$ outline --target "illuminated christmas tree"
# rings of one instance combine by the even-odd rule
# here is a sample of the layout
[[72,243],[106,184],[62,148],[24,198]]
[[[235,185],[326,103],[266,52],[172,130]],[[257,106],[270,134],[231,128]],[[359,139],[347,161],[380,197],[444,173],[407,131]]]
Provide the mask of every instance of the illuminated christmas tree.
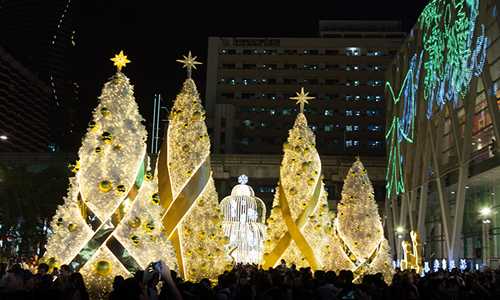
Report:
[[222,214],[220,209],[210,166],[210,142],[205,121],[205,113],[195,83],[191,78],[191,71],[199,62],[190,54],[180,61],[188,71],[188,76],[175,100],[169,119],[169,125],[165,134],[158,162],[159,187],[161,204],[165,209],[163,221],[166,232],[173,244],[176,251],[180,274],[187,280],[199,280],[203,278],[215,278],[229,266],[229,258],[225,252],[225,246],[228,241],[224,234],[222,227]]
[[167,238],[162,232],[162,213],[157,188],[157,180],[151,173],[146,152],[146,132],[133,95],[133,87],[126,76],[121,72],[121,68],[129,62],[126,56],[121,52],[112,59],[119,70],[105,85],[79,152],[79,160],[72,168],[76,175],[70,179],[70,184],[65,203],[58,208],[51,224],[53,234],[49,237],[43,261],[52,267],[67,263],[77,271],[81,272],[93,298],[102,299],[110,290],[113,278],[117,275],[127,276],[139,269],[143,269],[152,261],[163,259],[170,267],[175,268],[175,256],[173,248]]
[[293,127],[289,132],[288,140],[284,145],[284,154],[280,169],[280,177],[270,216],[267,221],[268,226],[264,248],[263,267],[267,269],[276,265],[283,259],[288,263],[294,263],[299,267],[310,267],[315,270],[329,267],[331,257],[335,255],[336,244],[332,242],[332,223],[334,216],[328,209],[327,200],[327,193],[324,188],[321,172],[321,162],[315,144],[315,135],[308,126],[306,118],[303,112],[304,105],[314,97],[308,97],[303,88],[297,97],[292,97],[300,106],[300,110]]
[[342,255],[336,260],[336,264],[341,265],[345,268],[352,270],[355,276],[355,280],[359,280],[364,274],[369,274],[382,273],[386,282],[392,281],[392,272],[390,250],[387,240],[384,235],[383,227],[373,193],[373,188],[369,178],[367,172],[362,163],[358,158],[351,167],[345,179],[342,194],[342,199],[338,205],[337,216],[334,226],[335,232],[335,237],[342,249]]

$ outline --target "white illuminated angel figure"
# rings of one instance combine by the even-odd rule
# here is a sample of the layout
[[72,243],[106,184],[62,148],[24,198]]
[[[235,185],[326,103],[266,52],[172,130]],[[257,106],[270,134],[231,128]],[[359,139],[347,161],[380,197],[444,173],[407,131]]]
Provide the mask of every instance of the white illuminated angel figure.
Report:
[[264,236],[266,230],[264,222],[266,214],[265,206],[262,200],[256,197],[252,188],[247,183],[249,178],[245,175],[241,175],[238,179],[239,184],[232,189],[231,195],[223,199],[220,204],[224,217],[223,226],[224,232],[230,241],[228,250],[236,263],[254,263],[258,264],[261,262]]

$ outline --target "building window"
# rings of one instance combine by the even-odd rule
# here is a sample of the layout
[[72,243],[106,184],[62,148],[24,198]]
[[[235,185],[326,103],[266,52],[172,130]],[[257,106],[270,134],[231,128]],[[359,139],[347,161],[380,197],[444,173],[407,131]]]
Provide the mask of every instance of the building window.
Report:
[[375,87],[379,87],[383,85],[383,81],[381,80],[370,80],[367,82],[368,86]]
[[297,69],[297,65],[295,64],[284,64],[284,69]]
[[325,82],[325,84],[330,85],[334,85],[338,83],[338,80],[334,79],[326,79]]
[[242,122],[245,127],[248,128],[253,129],[254,127],[254,126],[251,120],[245,120]]
[[332,124],[328,124],[324,125],[324,131],[327,132],[332,132],[334,129],[334,125]]
[[243,52],[244,55],[250,55],[254,52],[250,49],[244,49]]
[[236,55],[237,53],[235,49],[228,49],[227,52],[227,54],[232,55]]
[[366,112],[367,116],[374,117],[379,116],[380,112],[379,110],[367,110]]
[[352,140],[348,139],[350,140],[345,140],[345,144],[346,148],[356,148],[360,146],[359,140]]
[[295,79],[284,79],[284,84],[297,84],[297,80]]
[[297,54],[297,50],[295,49],[285,49],[284,52],[285,55],[295,55]]
[[222,67],[224,69],[234,69],[236,68],[235,64],[223,64]]
[[368,131],[374,132],[378,132],[382,131],[382,126],[374,124],[369,124],[367,127]]
[[243,64],[243,69],[256,69],[256,64]]
[[345,129],[347,132],[351,132],[352,130],[352,125],[347,125],[346,124]]
[[348,116],[353,116],[353,111],[351,110],[345,110],[345,115]]
[[354,113],[354,116],[359,117],[361,116],[361,111],[357,110],[356,110],[352,113]]
[[378,140],[369,140],[368,143],[368,147],[372,149],[381,149],[383,145],[382,141]]
[[315,49],[307,49],[303,51],[304,54],[311,55],[318,55],[319,53],[319,51]]
[[316,64],[304,64],[303,67],[304,70],[316,70],[320,67]]
[[253,93],[242,93],[241,96],[242,99],[251,99],[255,97],[255,94]]
[[370,50],[367,52],[367,56],[383,56],[384,54],[384,52],[380,50]]
[[345,54],[348,56],[360,56],[361,54],[361,49],[357,47],[349,47],[345,49]]
[[276,79],[272,78],[268,79],[267,80],[267,84],[276,84]]
[[339,51],[334,49],[328,49],[326,50],[325,51],[325,55],[338,55],[339,53]]
[[324,112],[324,116],[333,116],[334,112],[333,110],[329,109],[325,109]]
[[221,96],[225,98],[230,99],[234,98],[234,93],[221,93]]
[[230,84],[234,86],[235,84],[236,86],[236,82],[237,83],[235,79],[228,79],[228,81],[226,81]]
[[325,70],[329,71],[336,70],[340,67],[339,66],[338,64],[329,64],[325,65]]

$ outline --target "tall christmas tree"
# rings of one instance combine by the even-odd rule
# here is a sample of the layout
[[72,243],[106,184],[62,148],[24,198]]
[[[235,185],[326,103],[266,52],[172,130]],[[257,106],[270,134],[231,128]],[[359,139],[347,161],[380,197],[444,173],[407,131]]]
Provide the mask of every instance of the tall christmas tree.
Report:
[[163,258],[170,267],[175,268],[175,255],[172,247],[166,236],[162,233],[161,208],[157,190],[157,180],[151,173],[146,152],[146,132],[133,95],[133,87],[121,70],[129,61],[122,51],[112,59],[119,70],[105,85],[79,152],[79,161],[72,166],[75,176],[70,179],[70,184],[65,203],[58,208],[51,224],[53,234],[49,237],[45,254],[42,260],[52,266],[68,264],[83,275],[94,299],[102,299],[110,289],[113,278],[117,275],[127,276],[132,272],[146,267],[149,262]]
[[188,76],[175,100],[169,119],[169,124],[165,134],[158,162],[159,189],[161,198],[161,204],[165,209],[163,220],[166,232],[173,244],[176,251],[180,274],[187,280],[198,280],[206,277],[213,278],[220,274],[228,267],[229,259],[225,252],[225,246],[228,241],[224,234],[222,227],[222,214],[220,210],[210,165],[210,141],[205,122],[205,113],[195,83],[191,78],[191,71],[199,64],[189,51],[189,55],[178,61],[184,65],[188,72]]
[[335,255],[334,247],[336,246],[332,241],[332,222],[334,217],[328,208],[327,201],[327,194],[322,181],[320,157],[315,147],[315,135],[308,126],[306,118],[303,112],[305,103],[312,99],[302,88],[296,97],[292,97],[300,106],[300,110],[293,127],[289,132],[288,140],[284,145],[284,155],[280,169],[280,177],[270,216],[267,221],[268,227],[264,247],[263,268],[273,267],[282,259],[289,263],[294,263],[299,267],[310,267],[315,270],[325,268],[329,263],[328,257]]
[[390,254],[390,250],[387,239],[385,238],[382,224],[377,205],[374,198],[373,188],[366,170],[358,157],[347,174],[342,191],[342,199],[338,205],[337,218],[334,225],[335,232],[335,236],[343,251],[342,256],[337,260],[337,264],[348,267],[355,275],[355,279],[360,279],[363,275],[368,274],[382,273],[386,282],[392,281],[392,271]]

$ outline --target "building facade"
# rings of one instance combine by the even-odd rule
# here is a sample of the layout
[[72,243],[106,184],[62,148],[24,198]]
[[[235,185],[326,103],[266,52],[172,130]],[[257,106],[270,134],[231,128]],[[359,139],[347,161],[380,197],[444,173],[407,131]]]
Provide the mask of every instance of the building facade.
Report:
[[432,0],[425,8],[410,34],[387,71],[386,95],[387,113],[386,136],[388,161],[387,170],[387,197],[386,206],[388,213],[387,227],[395,253],[401,258],[401,241],[409,238],[409,230],[417,230],[421,235],[426,260],[447,258],[456,262],[464,258],[476,264],[498,265],[500,254],[500,157],[497,144],[500,137],[500,41],[500,18],[497,12],[500,2],[492,0],[474,1],[460,1]]
[[60,150],[69,151],[74,150],[74,145],[79,143],[80,138],[75,136],[73,132],[77,126],[77,120],[76,116],[79,99],[79,86],[75,79],[76,39],[77,32],[76,23],[81,3],[77,0],[54,0],[50,1],[36,0],[1,0],[0,5],[0,33],[2,37],[1,44],[10,54],[50,87],[50,143],[52,151]]
[[320,37],[310,38],[249,38],[243,37],[231,38],[209,37],[206,97],[206,104],[214,149],[218,153],[275,154],[281,152],[283,143],[297,113],[296,105],[288,98],[303,86],[315,98],[305,109],[309,122],[317,137],[318,150],[322,156],[352,154],[384,155],[384,71],[399,47],[404,36],[398,22],[364,21],[320,21]]
[[6,50],[0,47],[0,152],[47,152],[49,148],[50,135],[49,120],[50,90],[48,86],[11,56]]

